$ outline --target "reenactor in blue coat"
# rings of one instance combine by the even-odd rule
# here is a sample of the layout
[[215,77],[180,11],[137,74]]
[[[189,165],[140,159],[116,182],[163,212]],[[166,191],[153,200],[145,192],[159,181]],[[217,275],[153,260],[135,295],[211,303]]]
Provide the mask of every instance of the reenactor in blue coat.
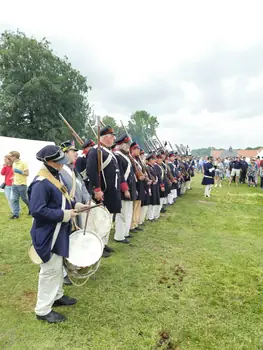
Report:
[[68,257],[69,253],[69,239],[72,229],[72,220],[78,215],[73,208],[74,204],[69,199],[67,190],[64,184],[62,177],[59,172],[68,161],[64,153],[58,146],[48,145],[39,151],[36,156],[38,160],[42,161],[45,164],[31,184],[28,191],[30,210],[34,219],[31,231],[32,242],[36,252],[42,261],[39,276],[37,303],[35,309],[37,319],[46,321],[50,323],[56,323],[64,321],[66,318],[62,315],[52,310],[52,307],[74,305],[78,300],[65,296],[62,288],[63,282],[63,257]]
[[168,153],[169,158],[168,165],[170,169],[172,175],[174,179],[174,180],[172,184],[172,191],[173,199],[175,202],[177,197],[178,179],[178,171],[174,163],[175,161],[175,155],[174,151],[172,151]]
[[212,163],[213,161],[213,157],[208,157],[208,161],[203,165],[204,171],[204,176],[201,184],[205,186],[205,194],[204,192],[205,197],[206,197],[210,198],[210,194],[212,187],[214,183],[215,171],[215,169]]
[[[114,143],[115,139],[114,131],[110,125],[103,127],[100,131],[101,166],[100,177],[98,173],[98,147],[96,144],[89,152],[86,173],[91,183],[92,193],[94,199],[98,202],[102,201],[111,214],[121,213],[121,201],[120,178],[118,161],[111,149]],[[113,249],[105,245],[103,256],[108,257],[113,250]]]
[[163,166],[163,159],[162,154],[160,151],[156,156],[156,162],[154,166],[155,171],[158,178],[158,185],[160,201],[159,211],[157,216],[155,216],[156,219],[159,218],[161,210],[163,212],[167,211],[164,208],[165,199],[167,195],[166,191],[165,190],[165,170]]
[[130,231],[133,212],[133,203],[136,199],[136,183],[137,181],[135,173],[135,169],[130,156],[129,152],[131,140],[127,134],[123,134],[115,140],[116,146],[115,155],[118,161],[120,173],[121,185],[120,183],[121,191],[122,205],[121,212],[116,214],[115,223],[115,233],[114,237],[115,241],[128,244],[131,242],[127,239],[133,236],[128,232]]
[[140,221],[141,205],[144,200],[145,196],[145,175],[143,172],[142,165],[140,159],[140,146],[135,142],[133,142],[130,147],[130,151],[132,159],[132,161],[135,167],[135,173],[137,181],[136,182],[137,194],[136,199],[133,203],[133,214],[131,226],[131,232],[142,231],[144,230],[139,226]]
[[82,147],[83,151],[82,150],[82,155],[77,158],[75,166],[76,167],[76,171],[81,175],[86,186],[87,190],[90,193],[88,194],[92,194],[92,187],[91,183],[88,178],[86,173],[87,161],[89,153],[89,152],[95,144],[93,140],[91,139],[87,139],[84,143]]
[[146,219],[150,203],[151,197],[151,186],[153,182],[154,178],[151,175],[146,165],[146,157],[145,153],[143,149],[140,149],[140,163],[142,167],[142,170],[145,176],[144,188],[145,192],[144,200],[142,201],[141,206],[140,215],[139,226],[144,226],[145,219]]
[[152,153],[151,153],[146,156],[147,166],[149,173],[153,179],[151,186],[151,191],[150,204],[148,210],[148,220],[151,222],[155,221],[158,219],[160,206],[160,187],[163,187],[162,184],[158,183],[158,178],[156,170],[154,166],[156,161],[156,155]]

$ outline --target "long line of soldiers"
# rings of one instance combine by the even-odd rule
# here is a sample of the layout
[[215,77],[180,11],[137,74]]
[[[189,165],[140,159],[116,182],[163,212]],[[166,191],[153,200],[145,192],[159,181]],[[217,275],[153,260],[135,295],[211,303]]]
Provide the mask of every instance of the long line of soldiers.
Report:
[[[83,146],[83,157],[78,158],[76,165],[77,171],[84,176],[84,180],[87,186],[88,192],[94,197],[96,201],[103,201],[109,212],[115,215],[115,229],[114,240],[121,243],[130,244],[129,240],[136,231],[141,231],[146,219],[149,222],[153,222],[159,219],[160,213],[166,211],[165,206],[173,204],[176,200],[177,196],[183,195],[187,189],[190,189],[191,177],[194,176],[194,164],[191,157],[180,157],[177,152],[160,149],[156,152],[152,152],[146,155],[144,151],[136,142],[132,142],[128,134],[124,133],[115,139],[114,130],[109,126],[105,126],[100,133],[102,158],[101,169],[101,183],[100,187],[97,168],[98,159],[97,146],[92,140],[88,140]],[[109,256],[112,251],[106,244],[104,254],[105,257]]]
[[[43,166],[31,184],[28,190],[30,210],[34,218],[31,233],[33,247],[41,261],[39,277],[37,303],[35,309],[37,319],[46,321],[50,323],[57,323],[66,320],[64,316],[52,310],[52,307],[74,305],[78,300],[64,295],[63,284],[66,275],[63,271],[63,259],[69,255],[69,239],[71,232],[84,225],[80,222],[81,217],[77,215],[76,208],[88,209],[90,198],[97,202],[103,202],[108,211],[115,217],[115,227],[114,240],[120,243],[129,244],[133,233],[142,230],[146,220],[153,222],[159,219],[160,213],[166,211],[165,206],[171,205],[191,187],[191,178],[194,174],[194,164],[191,157],[180,157],[175,151],[168,152],[163,149],[145,154],[138,144],[132,141],[127,133],[115,138],[114,131],[110,126],[105,126],[100,131],[100,144],[96,144],[91,140],[87,140],[83,145],[83,155],[77,158],[77,148],[69,141],[64,142],[61,146],[46,146],[37,153],[37,159],[43,162]],[[106,240],[103,255],[107,258],[114,250],[108,246]]]

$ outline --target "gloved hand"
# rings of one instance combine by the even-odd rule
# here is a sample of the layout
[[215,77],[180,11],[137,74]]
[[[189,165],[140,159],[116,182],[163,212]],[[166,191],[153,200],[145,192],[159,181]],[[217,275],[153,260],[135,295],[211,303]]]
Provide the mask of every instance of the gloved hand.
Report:
[[14,172],[19,174],[23,174],[23,171],[20,170],[15,168],[14,171]]

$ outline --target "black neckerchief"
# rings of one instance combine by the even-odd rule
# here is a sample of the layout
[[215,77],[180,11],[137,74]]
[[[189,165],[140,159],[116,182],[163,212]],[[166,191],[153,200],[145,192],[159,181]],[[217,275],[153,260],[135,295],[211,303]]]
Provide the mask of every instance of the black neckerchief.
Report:
[[47,168],[52,175],[58,180],[60,181],[59,175],[59,171],[51,166],[45,163],[46,168]]

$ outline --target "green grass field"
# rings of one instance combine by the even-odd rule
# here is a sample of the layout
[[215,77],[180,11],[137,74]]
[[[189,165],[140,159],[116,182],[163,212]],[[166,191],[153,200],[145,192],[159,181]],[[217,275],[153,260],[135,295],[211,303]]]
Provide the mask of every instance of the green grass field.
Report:
[[4,196],[0,193],[0,212],[1,236],[0,259],[0,349],[35,349],[148,350],[162,349],[171,350],[216,349],[220,350],[263,349],[263,276],[262,272],[263,256],[263,191],[257,188],[249,188],[245,185],[213,189],[211,199],[205,200],[203,196],[203,189],[200,184],[201,178],[197,175],[194,182],[193,189],[177,202],[158,223],[148,224],[144,232],[137,233],[130,246],[111,244],[117,251],[111,258],[103,260],[95,280],[91,280],[83,287],[65,287],[65,294],[78,298],[78,303],[71,307],[60,308],[59,311],[68,317],[68,321],[58,325],[49,325],[36,320],[33,312],[36,298],[38,273],[38,267],[31,263],[27,255],[27,249],[30,243],[30,236],[29,232],[32,219],[27,217],[25,209],[20,220],[8,221],[9,212]]

